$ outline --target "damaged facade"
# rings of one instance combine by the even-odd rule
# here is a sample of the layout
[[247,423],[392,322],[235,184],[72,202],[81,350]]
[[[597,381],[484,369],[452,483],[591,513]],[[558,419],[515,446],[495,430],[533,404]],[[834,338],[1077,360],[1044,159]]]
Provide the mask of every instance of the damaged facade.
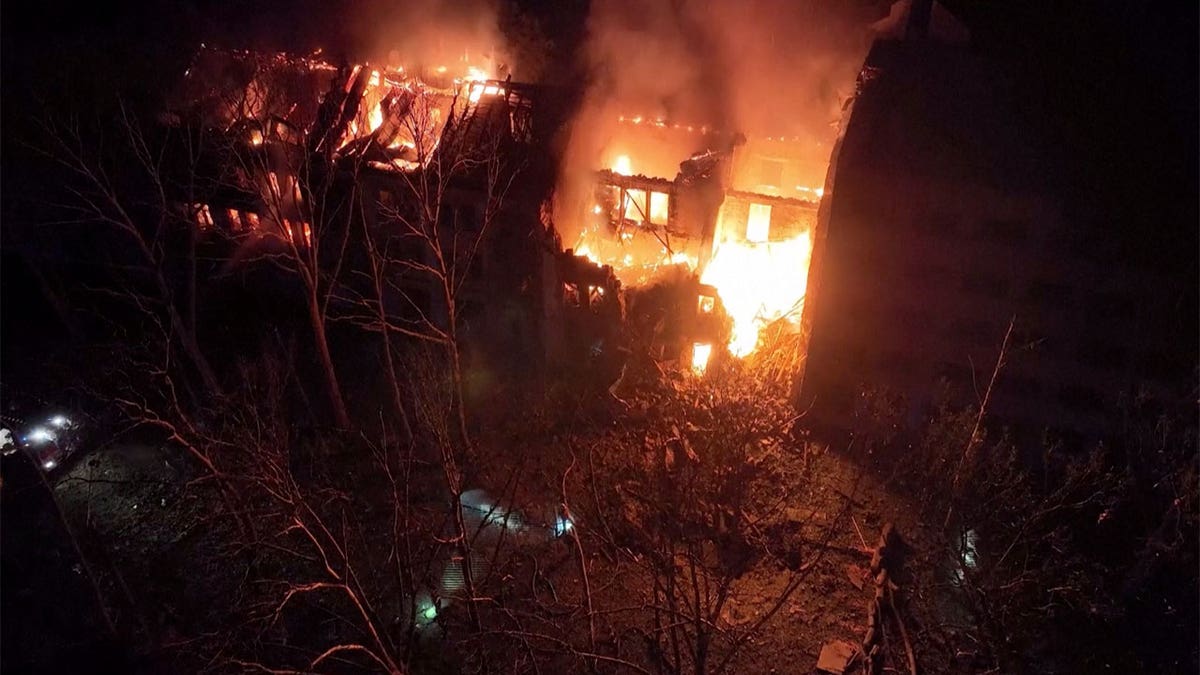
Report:
[[[317,202],[354,211],[348,221],[391,242],[393,256],[425,265],[432,253],[403,236],[405,220],[432,220],[450,243],[482,231],[477,256],[464,261],[458,317],[476,339],[468,349],[523,369],[535,364],[602,369],[613,381],[632,341],[658,361],[703,373],[712,358],[755,358],[783,335],[798,367],[798,404],[815,427],[850,429],[864,390],[884,388],[903,398],[903,409],[914,426],[931,410],[938,382],[948,382],[963,396],[985,385],[1011,317],[1018,317],[1009,346],[1029,353],[1009,360],[990,409],[999,422],[1034,431],[1053,424],[1091,434],[1104,428],[1106,399],[1127,386],[1136,364],[1153,363],[1164,350],[1106,322],[1106,307],[1141,306],[1133,275],[1109,275],[1074,239],[1053,189],[1039,181],[1038,150],[1020,130],[985,67],[962,46],[962,33],[942,40],[910,25],[905,40],[883,39],[872,48],[844,114],[828,169],[805,165],[798,138],[744,135],[674,120],[627,114],[609,121],[603,146],[586,172],[571,176],[562,169],[578,92],[542,88],[478,75],[331,65],[320,60],[203,50],[185,81],[177,118],[202,119],[238,147],[232,157],[261,159],[222,168],[226,187],[185,203],[200,230],[303,244],[330,231],[308,217]],[[427,280],[401,272],[392,285],[403,292],[384,301],[388,314],[449,318],[450,309]],[[476,158],[434,195],[415,194],[413,188],[463,157]],[[335,186],[327,195],[311,194],[314,185]]]
[[[559,332],[549,326],[562,315],[558,276],[559,249],[546,207],[557,171],[550,148],[570,101],[560,92],[471,73],[456,77],[439,69],[420,74],[360,65],[335,66],[318,59],[206,49],[201,50],[185,78],[167,123],[203,126],[219,139],[203,166],[205,189],[179,206],[190,211],[205,240],[234,261],[277,259],[280,254],[336,276],[330,315],[377,331],[382,315],[401,333],[442,330],[456,316],[468,357],[486,359],[494,366],[525,367],[556,351]],[[374,289],[363,274],[374,260],[384,280]]]
[[[461,289],[453,313],[467,329],[470,350],[492,360],[572,366],[619,361],[629,339],[639,339],[658,358],[703,372],[710,356],[727,344],[737,357],[754,350],[760,324],[782,318],[797,328],[819,189],[796,185],[783,138],[747,142],[744,136],[675,125],[665,132],[685,137],[692,150],[665,161],[679,169],[671,177],[636,174],[628,159],[594,173],[584,208],[566,228],[553,201],[561,190],[560,145],[575,93],[483,77],[475,71],[456,77],[442,69],[422,73],[355,65],[335,66],[319,59],[202,49],[186,76],[169,122],[201,124],[223,138],[222,160],[210,168],[215,188],[183,202],[199,229],[218,241],[236,241],[239,252],[283,246],[319,260],[345,254],[349,265],[362,265],[364,246],[384,247],[400,261],[383,308],[401,322],[415,316],[444,326],[451,312],[436,283],[410,271],[446,263],[432,258],[454,256]],[[434,222],[438,247],[411,235],[413,222]],[[629,119],[630,133],[663,134],[665,125]],[[772,308],[769,285],[784,289]],[[365,296],[348,280],[346,297]],[[651,292],[652,285],[670,283],[668,292]]]
[[[657,358],[682,362],[703,373],[708,356],[728,351],[735,357],[747,357],[758,345],[759,331],[770,323],[798,332],[807,275],[809,243],[816,224],[817,200],[823,189],[794,184],[795,169],[784,139],[749,142],[743,135],[636,117],[620,119],[620,134],[612,144],[617,149],[642,148],[611,157],[610,168],[596,172],[587,198],[567,209],[567,219],[576,224],[575,252],[602,265],[611,266],[633,296],[663,283],[688,284],[693,312],[676,317],[675,324],[704,326],[694,331],[665,327],[653,350]],[[673,178],[642,173],[673,170]]]

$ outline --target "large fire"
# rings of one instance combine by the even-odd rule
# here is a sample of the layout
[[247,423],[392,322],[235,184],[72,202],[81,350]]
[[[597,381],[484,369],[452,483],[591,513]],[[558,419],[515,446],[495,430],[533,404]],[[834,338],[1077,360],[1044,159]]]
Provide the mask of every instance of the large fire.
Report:
[[[569,173],[560,193],[568,209],[554,216],[573,240],[574,253],[611,268],[624,287],[633,288],[667,280],[711,286],[732,323],[727,349],[734,357],[745,357],[758,347],[760,330],[777,320],[798,328],[806,288],[816,206],[824,191],[816,185],[825,171],[800,136],[751,137],[664,114],[625,116],[603,107],[597,124],[578,124],[588,141],[567,161],[586,170]],[[255,122],[245,126],[246,143],[258,147],[282,133],[266,122],[281,118],[291,129],[310,129],[312,147],[333,156],[362,158],[371,168],[404,173],[418,170],[434,156],[446,125],[457,117],[492,111],[494,102],[511,99],[510,80],[495,80],[496,72],[469,63],[466,57],[450,66],[408,68],[396,63],[336,67],[319,59],[265,56],[258,75],[220,102],[223,123],[231,129],[236,118]],[[724,331],[712,321],[692,345],[693,369],[704,370]],[[288,83],[313,91],[312,101],[298,108],[272,91]],[[218,58],[206,67],[218,74],[225,62]],[[230,53],[231,58],[254,58],[246,54]]]
[[[389,144],[389,148],[414,147],[428,144],[439,137],[440,127],[445,117],[453,113],[448,107],[455,96],[465,92],[469,105],[478,104],[483,97],[498,94],[501,88],[495,83],[489,84],[490,74],[478,66],[466,65],[460,75],[454,75],[445,65],[434,68],[432,76],[424,78],[400,65],[383,70],[372,70],[362,91],[362,105],[358,106],[359,114],[351,121],[341,147],[345,147],[354,141],[374,133],[385,123],[390,107],[398,105],[405,95],[414,96],[417,102],[413,104],[414,111],[407,120],[398,122],[395,137]],[[432,154],[431,148],[422,147],[422,154],[427,157]],[[410,165],[401,161],[396,166],[406,168]],[[414,136],[425,137],[423,144]]]
[[[797,210],[813,211],[824,190],[791,183],[796,191],[782,199],[780,190],[744,174],[754,158],[728,156],[725,160],[734,168],[726,180],[734,186],[748,185],[753,191],[726,194],[725,203],[716,214],[710,237],[694,234],[689,238],[677,234],[688,227],[687,223],[669,228],[671,201],[688,188],[669,181],[641,176],[642,163],[636,156],[619,151],[608,155],[608,168],[619,187],[603,185],[597,194],[609,197],[609,204],[598,198],[587,215],[592,223],[584,227],[574,247],[576,254],[612,267],[625,286],[635,288],[652,282],[665,267],[682,265],[699,276],[699,283],[714,287],[733,325],[727,348],[734,357],[748,357],[758,346],[761,329],[780,320],[797,331],[806,290],[812,247],[812,222],[798,218]],[[702,374],[709,361],[712,345],[697,342],[692,351],[692,370]],[[621,149],[637,146],[624,139]],[[618,177],[631,177],[640,182],[630,182]]]
[[757,347],[759,332],[764,325],[783,319],[797,327],[807,284],[807,278],[812,246],[811,233],[805,232],[789,240],[777,242],[745,242],[725,241],[718,244],[712,258],[701,276],[702,283],[714,286],[733,322],[732,335],[728,346],[732,355],[746,357]]
[[[199,52],[196,63],[188,70],[184,97],[190,103],[203,101],[211,124],[225,128],[244,124],[249,144],[263,146],[267,135],[284,133],[294,143],[301,130],[315,135],[335,134],[323,142],[335,153],[360,153],[370,140],[387,148],[386,157],[373,157],[390,169],[411,170],[431,157],[447,120],[482,103],[485,98],[502,93],[503,85],[490,69],[461,60],[453,66],[409,68],[397,63],[359,64],[340,68],[318,58],[209,49]],[[238,72],[238,68],[254,67],[256,73],[247,82],[223,84],[227,72]],[[330,110],[319,110],[328,103]]]
[[[598,265],[610,265],[626,287],[638,287],[650,283],[666,268],[682,265],[693,271],[698,267],[698,249],[687,241],[670,237],[662,228],[668,224],[671,197],[664,186],[659,189],[632,188],[622,191],[610,186],[603,190],[611,200],[609,204],[593,203],[585,216],[592,222],[583,227],[573,246],[576,255],[585,257]],[[608,167],[612,174],[619,176],[635,176],[637,169],[629,155],[613,155]],[[612,222],[620,222],[615,231]]]

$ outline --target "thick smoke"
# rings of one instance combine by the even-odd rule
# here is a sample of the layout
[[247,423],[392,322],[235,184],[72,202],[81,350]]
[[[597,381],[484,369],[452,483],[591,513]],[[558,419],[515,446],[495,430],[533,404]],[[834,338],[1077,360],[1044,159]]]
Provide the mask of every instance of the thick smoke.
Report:
[[594,78],[590,92],[592,103],[612,103],[638,113],[680,121],[710,124],[722,129],[757,135],[788,136],[804,134],[823,140],[839,117],[841,100],[850,92],[869,43],[868,22],[881,14],[876,2],[864,5],[826,0],[681,0],[645,4],[636,0],[597,0],[589,20],[589,40],[586,53]]
[[347,42],[362,52],[355,55],[358,59],[415,69],[428,70],[443,66],[455,74],[461,74],[467,65],[483,68],[495,76],[504,76],[511,65],[506,53],[504,38],[499,31],[496,7],[488,0],[412,0],[405,2],[390,0],[367,0],[357,3],[344,28]]
[[[591,78],[583,106],[573,125],[560,188],[557,219],[570,239],[571,222],[581,201],[586,201],[593,170],[611,165],[615,154],[635,154],[634,171],[672,179],[679,161],[713,141],[711,136],[674,134],[673,146],[627,148],[619,118],[635,116],[670,127],[704,125],[728,133],[742,133],[752,138],[783,137],[797,140],[804,163],[823,168],[828,161],[843,103],[852,90],[870,41],[869,23],[886,13],[886,3],[803,0],[672,0],[668,2],[643,2],[639,0],[595,0],[591,10],[585,54]],[[824,175],[816,175],[812,182],[819,186]]]

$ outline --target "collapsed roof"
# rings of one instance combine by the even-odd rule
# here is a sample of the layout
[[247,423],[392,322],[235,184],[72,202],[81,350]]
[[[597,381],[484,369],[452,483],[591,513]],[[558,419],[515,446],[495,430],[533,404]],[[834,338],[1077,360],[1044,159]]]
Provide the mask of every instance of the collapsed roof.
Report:
[[561,107],[543,104],[548,98],[543,87],[489,79],[474,69],[459,78],[441,68],[426,74],[410,73],[402,67],[379,67],[368,64],[332,64],[314,56],[302,57],[201,47],[169,105],[175,116],[232,134],[253,145],[276,141],[304,147],[333,161],[358,160],[373,168],[391,171],[412,171],[429,163],[441,143],[453,137],[457,147],[478,148],[497,130],[510,139],[527,143],[545,140],[560,121]]

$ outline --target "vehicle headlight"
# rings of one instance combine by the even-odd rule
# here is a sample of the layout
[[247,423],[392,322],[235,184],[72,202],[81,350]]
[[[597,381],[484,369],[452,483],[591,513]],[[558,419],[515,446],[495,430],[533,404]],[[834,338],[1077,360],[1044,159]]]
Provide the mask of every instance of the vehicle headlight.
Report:
[[55,438],[54,433],[43,427],[36,427],[27,435],[26,439],[27,441],[35,444],[39,444],[54,440]]

